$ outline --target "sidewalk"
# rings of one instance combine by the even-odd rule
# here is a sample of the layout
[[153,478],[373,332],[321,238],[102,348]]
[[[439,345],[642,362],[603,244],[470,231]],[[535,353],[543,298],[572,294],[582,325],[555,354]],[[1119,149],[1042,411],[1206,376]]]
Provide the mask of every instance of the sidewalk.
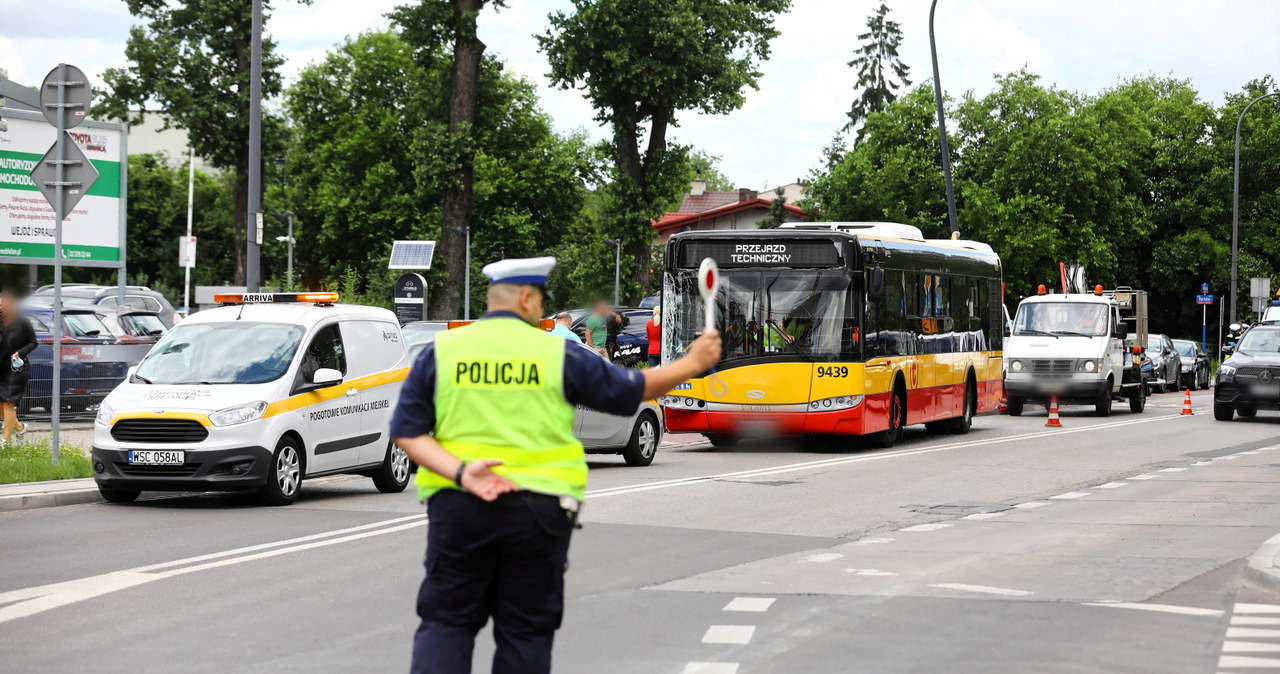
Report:
[[1249,557],[1245,572],[1246,576],[1264,588],[1276,592],[1280,592],[1280,534],[1267,540],[1255,553]]

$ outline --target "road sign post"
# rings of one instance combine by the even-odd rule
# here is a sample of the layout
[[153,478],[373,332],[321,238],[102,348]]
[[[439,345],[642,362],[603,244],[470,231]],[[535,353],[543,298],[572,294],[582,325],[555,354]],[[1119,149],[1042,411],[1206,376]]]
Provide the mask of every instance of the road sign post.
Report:
[[1196,295],[1196,303],[1202,306],[1202,350],[1207,350],[1207,306],[1214,304],[1215,299],[1214,296],[1208,293],[1209,287],[1208,283],[1201,283],[1201,294]]

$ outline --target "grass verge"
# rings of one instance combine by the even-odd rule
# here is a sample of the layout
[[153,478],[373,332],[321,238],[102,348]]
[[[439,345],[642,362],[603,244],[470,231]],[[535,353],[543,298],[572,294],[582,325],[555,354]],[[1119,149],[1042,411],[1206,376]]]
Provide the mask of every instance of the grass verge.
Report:
[[90,477],[92,473],[90,460],[79,447],[64,445],[61,449],[59,462],[56,466],[52,464],[52,451],[49,441],[19,442],[6,447],[0,447],[0,484]]

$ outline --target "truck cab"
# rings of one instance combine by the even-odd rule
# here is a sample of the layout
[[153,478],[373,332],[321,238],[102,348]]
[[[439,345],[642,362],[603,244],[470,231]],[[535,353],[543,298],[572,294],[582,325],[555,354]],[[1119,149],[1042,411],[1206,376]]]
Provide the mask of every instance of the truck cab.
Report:
[[1108,416],[1114,400],[1129,400],[1131,411],[1140,412],[1145,408],[1146,389],[1143,385],[1140,352],[1146,341],[1145,292],[1126,289],[1106,292],[1099,285],[1093,293],[1040,294],[1023,300],[1020,304],[1004,349],[1006,368],[1005,384],[1010,415],[1019,416],[1027,403],[1047,403],[1055,396],[1060,403],[1094,405],[1099,416]]

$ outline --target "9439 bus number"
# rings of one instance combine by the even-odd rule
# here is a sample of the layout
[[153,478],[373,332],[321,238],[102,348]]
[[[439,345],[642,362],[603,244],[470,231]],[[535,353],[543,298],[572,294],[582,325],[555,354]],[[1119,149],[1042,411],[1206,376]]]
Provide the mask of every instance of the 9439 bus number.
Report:
[[843,378],[849,376],[849,368],[846,366],[820,366],[817,368],[818,378]]

